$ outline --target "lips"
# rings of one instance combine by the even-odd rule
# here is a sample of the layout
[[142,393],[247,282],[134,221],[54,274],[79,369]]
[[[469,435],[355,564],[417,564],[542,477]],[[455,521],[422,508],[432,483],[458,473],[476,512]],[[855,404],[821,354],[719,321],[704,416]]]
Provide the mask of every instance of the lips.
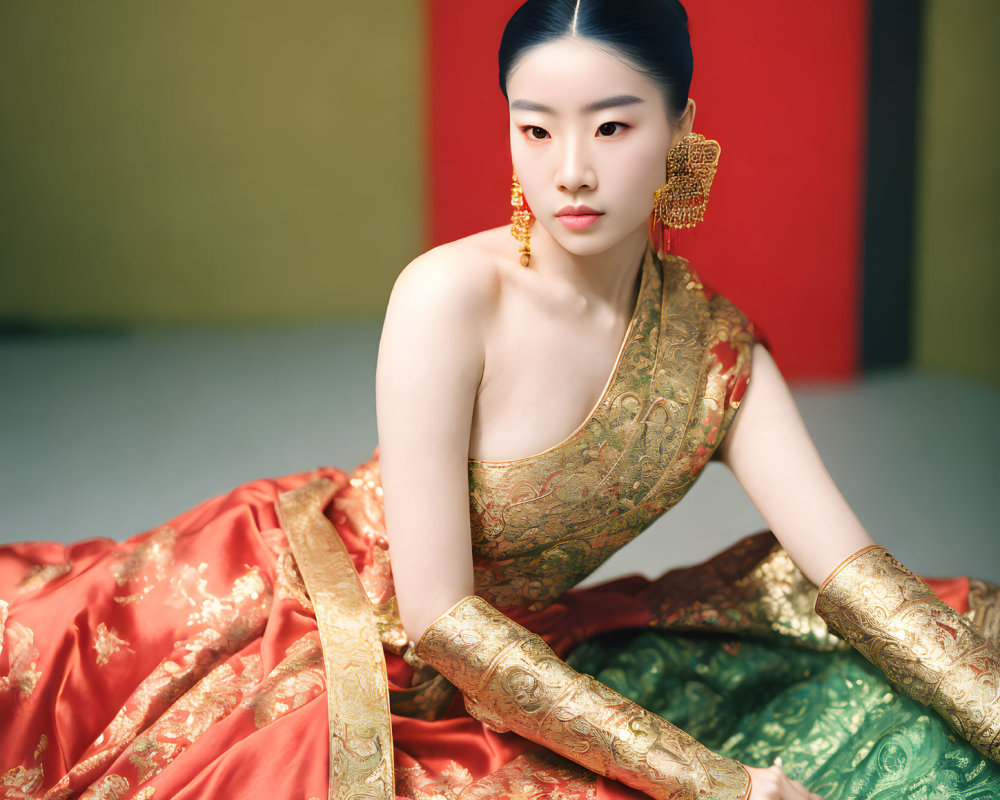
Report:
[[601,213],[585,205],[578,205],[576,206],[566,206],[556,212],[556,216],[599,216]]
[[580,230],[588,227],[592,225],[602,216],[602,212],[599,212],[585,205],[579,205],[575,206],[567,206],[559,210],[556,214],[557,219],[566,227],[575,230]]

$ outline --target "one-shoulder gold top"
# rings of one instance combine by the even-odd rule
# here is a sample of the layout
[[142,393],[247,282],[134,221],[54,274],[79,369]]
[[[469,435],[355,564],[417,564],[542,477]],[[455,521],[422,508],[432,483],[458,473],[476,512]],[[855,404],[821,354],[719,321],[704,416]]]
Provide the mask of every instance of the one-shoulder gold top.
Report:
[[706,291],[682,258],[670,256],[661,261],[648,249],[642,265],[639,294],[631,323],[605,391],[587,419],[568,438],[538,455],[502,462],[469,460],[470,506],[476,592],[499,608],[541,609],[583,578],[675,504],[687,492],[719,444],[734,415],[749,379],[753,334],[747,318],[729,301]]
[[[753,332],[745,316],[730,301],[706,291],[682,258],[670,256],[661,261],[648,250],[641,268],[640,288],[633,317],[603,394],[585,421],[567,439],[537,455],[508,461],[469,460],[470,514],[476,593],[501,610],[523,607],[539,611],[583,578],[675,504],[687,492],[717,448],[733,418],[749,379]],[[357,468],[332,500],[331,517],[336,524],[348,524],[369,541],[371,550],[356,565],[362,585],[375,610],[384,643],[402,647],[406,641],[396,608],[382,503],[382,493],[377,454]]]

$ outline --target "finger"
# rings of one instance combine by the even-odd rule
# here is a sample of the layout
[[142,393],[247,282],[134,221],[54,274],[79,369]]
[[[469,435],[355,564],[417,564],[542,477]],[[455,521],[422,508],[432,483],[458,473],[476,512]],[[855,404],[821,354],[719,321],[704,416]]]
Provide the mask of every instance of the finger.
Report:
[[815,796],[801,782],[791,779],[786,776],[785,780],[795,794],[795,797],[803,798],[803,800],[812,800]]
[[801,796],[807,800],[822,800],[819,795],[812,792],[800,782],[792,780],[788,780],[796,791],[801,792]]

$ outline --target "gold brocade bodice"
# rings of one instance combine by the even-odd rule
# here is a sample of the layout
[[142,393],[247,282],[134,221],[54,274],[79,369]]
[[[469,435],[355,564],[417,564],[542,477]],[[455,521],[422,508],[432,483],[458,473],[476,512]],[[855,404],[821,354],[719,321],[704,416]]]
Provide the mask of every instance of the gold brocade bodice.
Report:
[[[648,250],[643,262],[637,304],[614,367],[599,401],[579,428],[565,440],[537,455],[503,462],[469,461],[470,515],[476,593],[501,610],[523,607],[540,610],[582,579],[684,496],[717,448],[733,418],[749,379],[753,332],[745,316],[725,298],[711,295],[689,271],[686,260],[671,256],[661,261]],[[355,565],[366,593],[374,608],[384,643],[399,649],[407,643],[396,608],[382,504],[382,493],[377,456],[352,472],[348,484],[332,497],[332,522],[349,526],[368,543]]]
[[500,609],[526,606],[533,611],[544,607],[582,579],[676,503],[687,492],[719,444],[737,408],[748,381],[753,340],[752,329],[743,314],[725,298],[711,295],[689,271],[686,260],[671,255],[661,261],[647,250],[635,311],[604,393],[586,420],[568,438],[538,455],[503,462],[469,461],[470,506],[476,592]]

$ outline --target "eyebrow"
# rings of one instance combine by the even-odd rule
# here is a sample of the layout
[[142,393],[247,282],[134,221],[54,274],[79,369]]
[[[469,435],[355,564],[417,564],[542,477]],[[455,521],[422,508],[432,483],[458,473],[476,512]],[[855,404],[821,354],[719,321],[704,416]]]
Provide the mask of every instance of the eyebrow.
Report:
[[[631,95],[617,95],[587,104],[583,109],[584,113],[589,113],[606,109],[644,103],[644,99]],[[546,105],[527,100],[518,100],[511,102],[511,110],[531,111],[543,113],[554,114],[554,110]]]

